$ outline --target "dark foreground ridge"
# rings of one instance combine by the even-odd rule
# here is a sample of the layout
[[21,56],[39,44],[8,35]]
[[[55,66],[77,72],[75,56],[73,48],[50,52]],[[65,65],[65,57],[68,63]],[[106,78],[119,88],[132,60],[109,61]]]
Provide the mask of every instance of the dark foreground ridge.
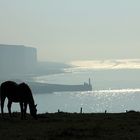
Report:
[[139,140],[140,138],[140,114],[139,112],[117,113],[105,113],[80,114],[78,113],[65,113],[59,112],[61,113],[53,113],[39,114],[38,116],[38,120],[33,120],[28,114],[27,120],[21,120],[20,118],[20,114],[18,113],[13,113],[14,117],[13,118],[9,118],[9,114],[5,114],[5,119],[2,119],[1,115],[0,117],[0,139],[3,140],[58,140],[78,140],[76,139],[85,140],[119,140]]

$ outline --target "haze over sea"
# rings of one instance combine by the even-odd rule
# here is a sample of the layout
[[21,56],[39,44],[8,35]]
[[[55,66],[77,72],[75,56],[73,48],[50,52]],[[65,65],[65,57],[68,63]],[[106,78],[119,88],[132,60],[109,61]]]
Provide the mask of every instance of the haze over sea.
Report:
[[[51,112],[57,112],[58,110],[66,112],[80,112],[80,108],[82,107],[84,112],[88,113],[97,112],[103,112],[106,110],[109,112],[124,112],[127,110],[133,110],[140,111],[140,76],[139,78],[140,72],[140,59],[121,59],[119,60],[110,60],[78,61],[74,61],[70,63],[73,67],[65,69],[65,73],[35,77],[33,79],[34,81],[46,83],[59,84],[83,84],[84,82],[88,82],[89,77],[91,79],[91,83],[93,87],[93,91],[77,92],[59,92],[47,94],[35,94],[35,100],[38,105],[38,113]],[[18,106],[14,108],[16,112]]]
[[109,112],[123,112],[127,110],[140,110],[140,77],[137,75],[140,75],[140,59],[125,59],[121,60],[105,60],[83,61],[76,61],[69,63],[73,65],[73,68],[64,69],[66,73],[36,77],[35,76],[34,80],[40,82],[54,83],[65,84],[83,84],[84,82],[88,82],[88,78],[91,78],[91,83],[93,87],[93,91],[81,92],[68,92],[48,94],[42,94],[36,95],[36,100],[38,103],[40,112],[55,112],[59,109],[66,112],[79,112],[81,107],[83,108],[83,112],[103,112],[106,110]]

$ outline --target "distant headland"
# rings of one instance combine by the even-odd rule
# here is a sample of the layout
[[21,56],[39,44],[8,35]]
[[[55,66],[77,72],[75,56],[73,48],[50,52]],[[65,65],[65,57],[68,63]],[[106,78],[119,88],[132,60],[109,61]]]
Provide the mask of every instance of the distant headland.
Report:
[[61,92],[65,92],[70,91],[68,92],[77,91],[92,91],[92,86],[90,81],[90,77],[89,79],[89,83],[85,82],[83,83],[85,84],[77,85],[73,85],[57,84],[50,84],[46,83],[30,82],[28,83],[30,86],[34,94],[35,93],[48,93]]
[[[5,80],[14,79],[20,79],[28,81],[27,79],[30,77],[38,76],[42,75],[55,74],[62,73],[64,72],[64,68],[68,68],[71,67],[70,65],[62,63],[54,62],[47,62],[49,61],[43,62],[39,62],[37,58],[37,49],[32,47],[28,47],[23,45],[14,45],[0,44],[0,82],[5,79]],[[92,90],[92,86],[89,78],[89,82],[84,82],[84,84],[74,85],[58,84],[40,83],[32,81],[33,82],[29,82],[29,84],[31,87],[34,93],[51,93],[55,92],[72,91],[90,91]]]
[[29,47],[22,45],[14,45],[0,44],[0,79],[3,78],[17,78],[25,76],[27,77],[27,76],[44,75],[51,74],[62,73],[64,68],[69,67],[71,66],[66,64],[55,62],[47,62],[49,61],[42,62],[38,61],[37,56],[37,49],[33,47]]

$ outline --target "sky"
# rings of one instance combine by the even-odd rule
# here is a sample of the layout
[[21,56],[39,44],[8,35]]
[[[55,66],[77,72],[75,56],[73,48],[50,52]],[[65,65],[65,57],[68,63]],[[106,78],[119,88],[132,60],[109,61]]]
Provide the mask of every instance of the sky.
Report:
[[76,60],[86,60],[109,59],[139,59],[140,49],[140,0],[13,0],[0,0],[0,44],[20,44],[37,48],[38,52],[38,59],[42,61],[53,61],[66,62]]

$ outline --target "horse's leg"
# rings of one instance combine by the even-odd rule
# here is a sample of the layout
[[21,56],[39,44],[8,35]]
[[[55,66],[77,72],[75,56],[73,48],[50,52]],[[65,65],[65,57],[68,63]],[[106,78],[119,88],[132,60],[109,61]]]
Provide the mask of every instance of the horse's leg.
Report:
[[21,115],[21,119],[23,119],[23,110],[24,112],[23,107],[23,102],[20,102]]
[[12,117],[11,112],[11,108],[12,102],[9,100],[7,105],[10,117]]
[[25,101],[24,106],[24,118],[26,118],[26,113],[27,107],[27,103]]
[[4,114],[4,110],[3,112],[5,99],[6,97],[5,96],[1,96],[1,113],[3,118]]

